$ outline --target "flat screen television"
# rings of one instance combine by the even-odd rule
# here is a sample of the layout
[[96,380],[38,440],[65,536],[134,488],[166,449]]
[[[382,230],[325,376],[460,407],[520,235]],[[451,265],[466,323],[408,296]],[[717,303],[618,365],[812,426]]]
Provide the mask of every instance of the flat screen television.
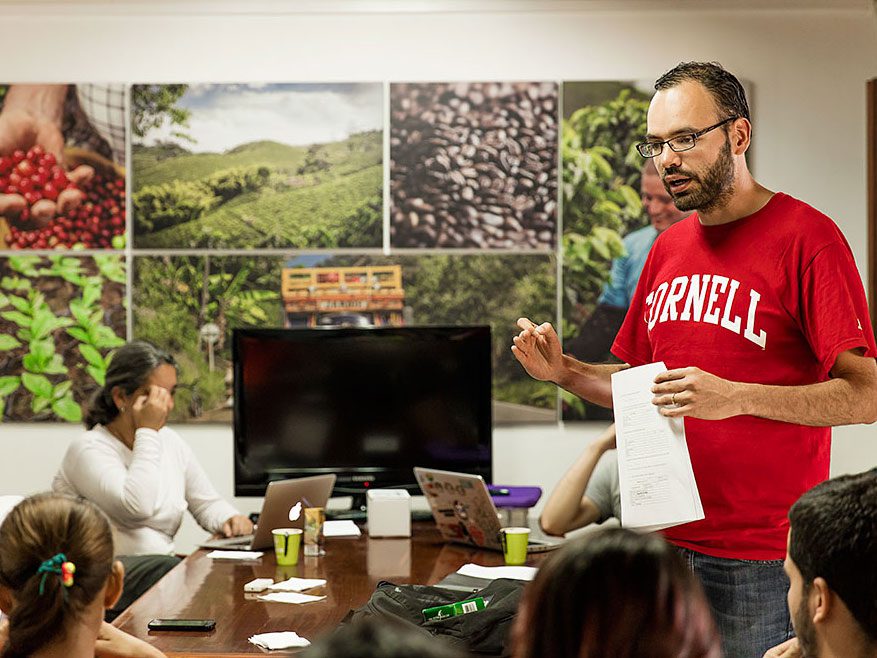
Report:
[[489,326],[410,326],[378,328],[238,329],[233,331],[235,492],[236,496],[263,496],[269,481],[327,473],[336,473],[335,495],[364,494],[368,488],[405,487],[417,490],[412,468],[420,466],[478,474],[491,483],[491,443],[492,421],[491,338]]

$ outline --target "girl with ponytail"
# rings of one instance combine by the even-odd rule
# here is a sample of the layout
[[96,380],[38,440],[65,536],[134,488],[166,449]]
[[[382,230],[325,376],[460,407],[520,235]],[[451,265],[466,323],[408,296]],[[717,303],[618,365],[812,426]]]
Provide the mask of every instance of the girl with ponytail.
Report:
[[112,531],[105,515],[88,502],[53,494],[41,494],[26,499],[13,508],[0,527],[0,607],[9,617],[0,633],[2,658],[91,658],[97,655],[126,656],[132,658],[159,658],[164,655],[147,644],[103,623],[104,610],[112,606],[122,593],[123,567],[113,557]]

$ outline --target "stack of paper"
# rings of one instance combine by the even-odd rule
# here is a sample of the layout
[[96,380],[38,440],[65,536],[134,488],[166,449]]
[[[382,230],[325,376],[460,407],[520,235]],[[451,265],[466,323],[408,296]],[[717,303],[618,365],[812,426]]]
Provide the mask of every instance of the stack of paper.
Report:
[[285,591],[300,592],[309,589],[325,585],[327,581],[324,579],[307,579],[294,577],[284,581],[273,583],[266,588],[273,591]]
[[622,526],[651,531],[702,519],[704,514],[687,447],[683,420],[664,417],[651,401],[654,395],[651,391],[656,376],[667,370],[663,362],[659,362],[617,372],[612,375],[612,395],[616,425]]

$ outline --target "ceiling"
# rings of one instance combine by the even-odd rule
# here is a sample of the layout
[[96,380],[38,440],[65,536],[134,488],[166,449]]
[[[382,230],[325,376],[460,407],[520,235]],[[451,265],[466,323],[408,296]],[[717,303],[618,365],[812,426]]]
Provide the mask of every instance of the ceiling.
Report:
[[44,11],[50,8],[61,10],[82,10],[106,13],[141,11],[148,13],[264,13],[281,14],[304,13],[360,13],[495,12],[532,11],[547,12],[576,11],[619,11],[642,10],[658,11],[741,10],[771,10],[806,11],[821,10],[844,11],[874,11],[876,0],[248,0],[0,0],[0,6],[7,10],[19,10],[29,14],[37,7]]

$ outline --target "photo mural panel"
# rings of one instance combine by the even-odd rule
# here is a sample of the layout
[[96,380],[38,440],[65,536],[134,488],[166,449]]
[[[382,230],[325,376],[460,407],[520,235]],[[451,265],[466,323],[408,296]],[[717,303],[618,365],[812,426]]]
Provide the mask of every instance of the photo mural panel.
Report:
[[556,245],[557,209],[557,151],[558,85],[553,82],[448,82],[444,83],[393,83],[390,87],[390,131],[391,245],[395,248],[468,248],[554,251]]
[[[644,208],[640,189],[645,161],[635,149],[635,144],[643,140],[646,133],[646,116],[652,92],[651,83],[602,81],[598,82],[564,82],[563,87],[563,111],[561,145],[563,235],[562,239],[563,261],[562,284],[563,288],[562,331],[564,351],[583,361],[594,362],[618,361],[610,353],[610,348],[625,316],[646,255],[657,234]],[[611,410],[589,404],[569,393],[562,392],[562,416],[564,420],[612,420]],[[650,180],[649,193],[669,198],[658,179]]]
[[232,422],[231,396],[231,329],[237,327],[277,327],[282,325],[280,294],[282,259],[273,257],[233,256],[163,256],[134,256],[132,285],[133,321],[132,337],[150,342],[174,355],[178,363],[179,379],[171,422],[191,420]]
[[0,250],[75,248],[98,249],[122,249],[125,245],[125,121],[125,85],[108,83],[46,84],[16,84],[0,85]]
[[85,256],[20,254],[0,257],[0,418],[7,422],[40,421],[59,421],[79,422],[90,398],[104,383],[107,366],[113,350],[126,342],[126,263],[123,256],[114,254]]
[[517,334],[516,319],[527,314],[553,318],[556,314],[556,261],[554,255],[444,254],[390,256],[352,255],[304,255],[288,260],[284,266],[282,292],[284,323],[285,327],[489,324],[492,328],[494,424],[557,422],[557,389],[553,384],[532,380],[513,357],[510,349],[512,337]]
[[133,85],[131,95],[132,158],[133,177],[132,206],[135,248],[141,249],[218,248],[381,248],[383,229],[383,87],[382,83],[315,84],[265,84]]

